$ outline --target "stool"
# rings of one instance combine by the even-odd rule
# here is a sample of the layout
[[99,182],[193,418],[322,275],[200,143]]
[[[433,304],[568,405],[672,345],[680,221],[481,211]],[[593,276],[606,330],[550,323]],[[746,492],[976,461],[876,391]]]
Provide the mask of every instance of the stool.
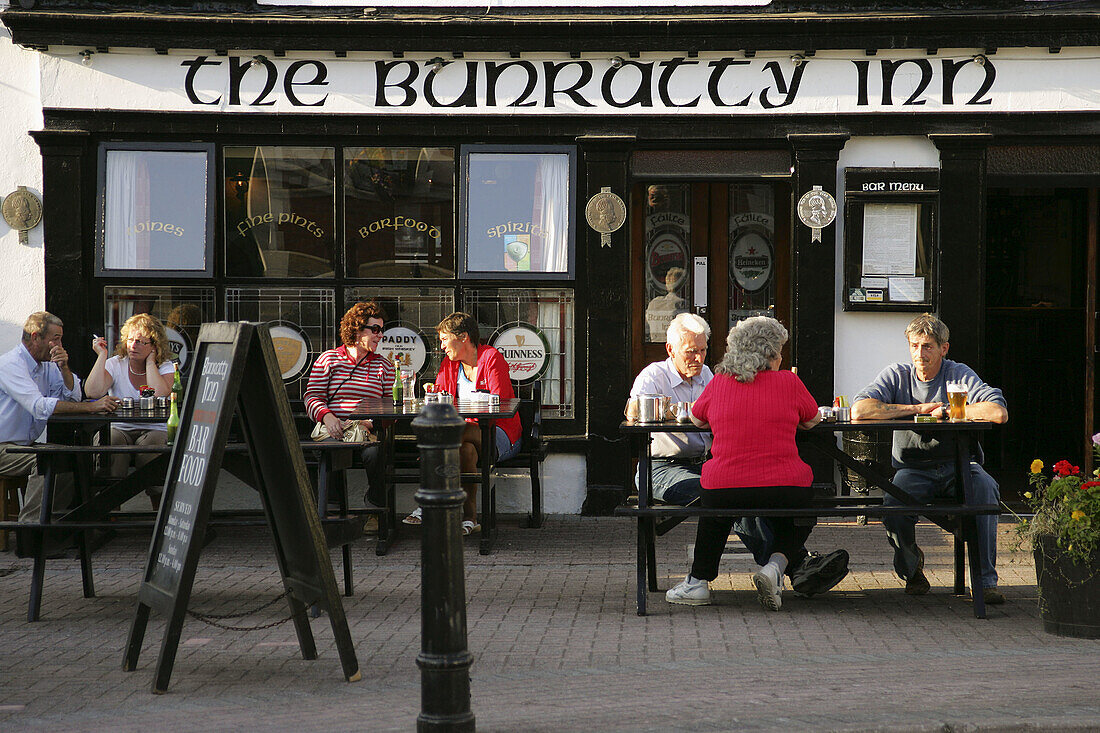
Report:
[[[0,476],[0,521],[17,521],[20,509],[19,490],[27,488],[27,476]],[[0,530],[0,551],[8,550],[8,530]]]

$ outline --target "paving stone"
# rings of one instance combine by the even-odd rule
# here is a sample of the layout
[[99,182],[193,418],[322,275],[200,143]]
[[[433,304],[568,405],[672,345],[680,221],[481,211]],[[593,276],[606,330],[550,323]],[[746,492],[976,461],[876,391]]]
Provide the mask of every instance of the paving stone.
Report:
[[[953,596],[951,539],[930,523],[917,526],[932,591],[922,598],[904,595],[881,525],[822,522],[808,542],[811,550],[849,549],[852,572],[834,591],[808,600],[787,592],[779,614],[760,610],[750,579],[751,559],[735,556],[724,560],[710,607],[670,606],[661,593],[649,594],[649,617],[635,615],[635,523],[623,518],[550,517],[542,530],[522,529],[517,518],[503,518],[497,552],[479,556],[476,537],[464,543],[473,714],[481,731],[632,731],[1088,730],[1100,727],[1100,643],[1045,635],[1037,615],[1034,572],[1029,555],[1011,548],[1011,525],[1001,525],[999,568],[1006,605],[988,608],[988,620],[973,619],[970,598]],[[148,692],[165,621],[153,614],[136,672],[121,672],[121,660],[149,547],[147,535],[122,534],[95,554],[96,598],[84,599],[76,560],[50,561],[40,623],[25,622],[31,562],[0,554],[0,616],[0,730],[203,731],[261,726],[275,730],[412,730],[420,707],[419,532],[406,531],[387,556],[377,557],[368,538],[353,548],[356,596],[342,598],[363,675],[361,683],[345,684],[327,617],[311,620],[319,659],[302,660],[292,624],[246,633],[228,631],[187,620],[167,696]],[[212,614],[255,608],[283,591],[268,533],[255,527],[223,534],[202,553],[191,606]],[[686,522],[658,541],[658,579],[663,590],[686,574],[695,523]],[[242,620],[240,626],[266,623],[287,613],[283,602]]]

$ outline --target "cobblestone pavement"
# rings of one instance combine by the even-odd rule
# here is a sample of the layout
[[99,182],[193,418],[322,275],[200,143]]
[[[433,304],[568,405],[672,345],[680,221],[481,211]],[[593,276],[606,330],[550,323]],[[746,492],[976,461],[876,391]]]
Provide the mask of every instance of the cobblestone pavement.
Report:
[[[1100,643],[1045,635],[1037,617],[1034,572],[1030,556],[1010,549],[1011,525],[1002,524],[1000,574],[1008,604],[990,608],[987,620],[974,619],[969,600],[951,595],[951,551],[948,537],[930,524],[917,528],[933,590],[926,597],[907,597],[890,568],[890,552],[880,525],[820,524],[809,541],[810,549],[849,548],[853,571],[835,591],[809,600],[786,593],[781,613],[762,612],[749,583],[750,560],[737,556],[724,560],[711,607],[669,607],[661,594],[650,594],[650,616],[637,617],[634,604],[634,524],[625,518],[550,517],[543,529],[529,530],[506,518],[495,554],[479,557],[474,536],[465,546],[472,708],[482,731],[985,730],[1100,729]],[[0,730],[206,731],[258,726],[275,730],[413,730],[420,709],[418,532],[411,529],[386,557],[377,557],[368,538],[354,545],[355,596],[343,599],[363,676],[359,683],[345,684],[326,617],[312,620],[320,658],[303,661],[290,624],[248,633],[219,630],[190,619],[185,623],[168,695],[149,694],[165,620],[153,614],[137,672],[121,672],[121,661],[148,546],[147,535],[119,536],[94,555],[97,598],[83,599],[76,560],[50,561],[40,623],[25,622],[31,562],[0,553]],[[190,607],[210,613],[255,608],[282,591],[269,536],[260,529],[224,530],[203,552]],[[658,560],[662,590],[686,573],[695,526],[689,521],[659,541]],[[279,619],[286,607],[281,603],[241,623],[260,624]]]

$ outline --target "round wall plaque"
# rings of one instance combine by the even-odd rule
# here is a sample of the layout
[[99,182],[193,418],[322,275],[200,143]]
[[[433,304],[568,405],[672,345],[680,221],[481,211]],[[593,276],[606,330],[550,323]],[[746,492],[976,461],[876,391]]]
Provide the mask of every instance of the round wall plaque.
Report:
[[11,228],[19,232],[20,243],[27,243],[26,232],[38,225],[42,216],[42,203],[35,195],[23,186],[19,186],[17,190],[6,196],[0,206],[0,213]]
[[592,229],[602,234],[609,234],[621,228],[626,219],[626,207],[622,198],[610,191],[602,191],[590,197],[585,210],[586,220]]

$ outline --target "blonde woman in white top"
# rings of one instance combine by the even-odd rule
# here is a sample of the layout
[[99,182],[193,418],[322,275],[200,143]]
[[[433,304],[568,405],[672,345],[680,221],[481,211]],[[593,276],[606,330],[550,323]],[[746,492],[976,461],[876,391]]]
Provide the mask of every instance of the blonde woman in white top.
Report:
[[[129,397],[137,401],[140,397],[139,387],[146,386],[152,388],[158,397],[169,395],[173,384],[174,367],[164,326],[157,318],[149,314],[138,314],[128,319],[123,325],[115,356],[108,357],[107,342],[102,336],[94,340],[92,347],[98,357],[84,385],[87,397],[98,398],[106,394],[121,398]],[[111,445],[164,445],[166,441],[166,425],[114,423],[111,428]],[[155,458],[155,454],[117,454],[110,457],[110,474],[115,477],[125,476],[132,457],[139,468]],[[146,491],[155,507],[159,505],[160,488],[148,487]]]

